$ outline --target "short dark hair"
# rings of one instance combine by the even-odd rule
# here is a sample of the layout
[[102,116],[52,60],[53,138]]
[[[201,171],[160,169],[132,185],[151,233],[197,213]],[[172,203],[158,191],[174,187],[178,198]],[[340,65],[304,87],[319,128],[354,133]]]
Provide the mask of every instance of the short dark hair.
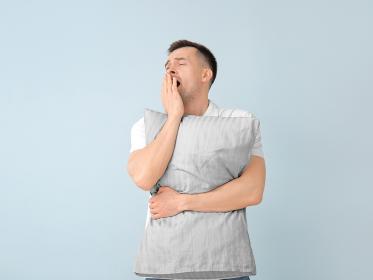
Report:
[[198,43],[187,40],[178,40],[174,42],[173,42],[168,49],[168,54],[169,54],[175,50],[184,47],[193,47],[197,49],[197,53],[203,57],[211,69],[213,73],[212,78],[210,84],[210,89],[212,85],[213,84],[217,74],[217,63],[215,57],[210,50],[206,47]]

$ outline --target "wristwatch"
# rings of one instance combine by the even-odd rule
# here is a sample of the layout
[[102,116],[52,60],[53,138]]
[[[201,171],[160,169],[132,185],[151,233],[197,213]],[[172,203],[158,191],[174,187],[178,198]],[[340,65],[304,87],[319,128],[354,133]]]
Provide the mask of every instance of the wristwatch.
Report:
[[158,192],[158,191],[161,186],[159,183],[159,181],[151,188],[150,193],[152,196]]

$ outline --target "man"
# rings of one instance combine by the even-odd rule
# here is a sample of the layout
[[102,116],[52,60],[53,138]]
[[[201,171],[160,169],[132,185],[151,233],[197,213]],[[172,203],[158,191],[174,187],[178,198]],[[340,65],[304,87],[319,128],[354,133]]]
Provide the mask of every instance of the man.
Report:
[[[186,40],[180,40],[171,44],[168,50],[169,54],[165,66],[166,73],[163,78],[161,94],[162,103],[167,116],[167,120],[155,139],[146,146],[145,141],[145,126],[143,116],[134,124],[131,130],[131,148],[127,168],[128,173],[138,187],[146,191],[150,190],[164,173],[172,156],[175,145],[179,125],[183,116],[190,115],[207,116],[248,116],[248,112],[241,110],[221,109],[208,98],[209,91],[216,77],[217,64],[214,56],[207,48],[197,43]],[[195,194],[180,194],[168,186],[161,186],[156,194],[149,199],[147,225],[150,214],[152,219],[158,219],[175,215],[185,210],[210,212],[217,211],[232,211],[261,203],[265,182],[265,163],[262,148],[260,131],[258,130],[249,163],[240,177],[214,189],[208,192]],[[232,279],[250,279],[246,276]]]

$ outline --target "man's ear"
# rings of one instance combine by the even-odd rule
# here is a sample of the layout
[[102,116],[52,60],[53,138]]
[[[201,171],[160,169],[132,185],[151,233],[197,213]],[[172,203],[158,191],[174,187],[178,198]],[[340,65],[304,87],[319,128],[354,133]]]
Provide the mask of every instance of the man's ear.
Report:
[[209,68],[204,68],[203,71],[202,77],[202,81],[207,81],[211,80],[212,76],[212,74],[213,74],[211,69]]

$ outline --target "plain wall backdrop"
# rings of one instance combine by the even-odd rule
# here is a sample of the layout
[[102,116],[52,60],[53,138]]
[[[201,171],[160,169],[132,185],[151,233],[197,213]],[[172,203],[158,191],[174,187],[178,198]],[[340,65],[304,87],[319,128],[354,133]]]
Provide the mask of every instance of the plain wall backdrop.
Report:
[[247,208],[248,227],[257,266],[257,275],[250,278],[261,280],[366,279],[370,277],[373,246],[372,163],[373,150],[372,113],[373,40],[371,35],[373,4],[369,1],[124,1],[0,1],[0,280],[141,279],[133,274],[134,259],[144,231],[148,194],[135,186],[125,170],[129,154],[131,125],[142,116],[145,107],[163,110],[160,98],[161,83],[168,47],[175,40],[186,39],[206,45],[216,56],[218,64],[217,77],[208,97],[221,107],[244,109],[255,113],[261,122],[262,140],[267,170],[265,193],[261,204]]

